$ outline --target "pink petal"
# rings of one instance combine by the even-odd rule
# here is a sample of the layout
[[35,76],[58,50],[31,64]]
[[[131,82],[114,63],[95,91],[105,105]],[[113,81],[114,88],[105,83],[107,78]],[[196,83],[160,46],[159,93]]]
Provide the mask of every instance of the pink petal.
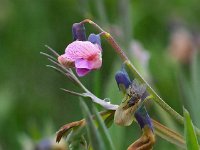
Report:
[[99,69],[100,68],[102,64],[102,60],[100,56],[100,59],[97,55],[97,57],[91,60],[79,59],[78,58],[75,62],[75,67],[78,68],[83,68],[92,70],[93,69]]
[[101,53],[97,55],[93,58],[93,59],[88,61],[89,68],[92,69],[99,69],[101,67],[102,63]]
[[75,67],[78,68],[93,69],[89,67],[89,62],[87,60],[83,59],[77,59],[75,62]]
[[90,70],[89,69],[81,68],[76,68],[76,72],[79,77],[80,77],[84,76],[90,72]]
[[101,53],[101,51],[98,46],[95,45],[97,44],[92,44],[91,42],[87,41],[75,41],[73,42],[67,46],[67,47],[65,51],[66,57],[71,60],[74,61],[81,58],[86,59],[93,56],[94,55],[98,54],[96,53]]

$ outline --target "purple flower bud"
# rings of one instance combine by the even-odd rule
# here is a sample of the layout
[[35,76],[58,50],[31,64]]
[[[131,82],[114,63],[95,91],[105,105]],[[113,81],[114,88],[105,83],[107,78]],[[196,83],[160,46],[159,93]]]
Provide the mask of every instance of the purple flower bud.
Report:
[[72,27],[72,31],[73,39],[75,42],[77,40],[82,41],[86,41],[87,40],[86,37],[85,29],[84,24],[80,23],[74,23]]
[[94,44],[98,44],[101,48],[101,40],[99,34],[96,35],[93,33],[89,35],[88,40],[89,41]]
[[121,90],[120,87],[121,86],[123,86],[127,89],[131,83],[131,81],[125,69],[123,68],[115,74],[115,79],[117,83],[120,90]]
[[147,110],[146,110],[145,106],[143,107],[142,107],[138,110],[136,111],[134,115],[138,123],[142,129],[147,125],[153,132],[153,127],[151,119],[148,114]]

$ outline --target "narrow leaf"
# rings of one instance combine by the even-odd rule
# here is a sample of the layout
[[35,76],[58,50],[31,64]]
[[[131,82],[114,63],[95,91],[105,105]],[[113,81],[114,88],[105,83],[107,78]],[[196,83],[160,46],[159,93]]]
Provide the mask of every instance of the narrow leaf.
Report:
[[84,117],[86,118],[87,126],[86,124],[87,133],[89,137],[89,139],[91,143],[93,149],[96,150],[104,150],[105,148],[105,146],[101,137],[93,121],[92,116],[87,106],[83,100],[81,100],[80,103]]
[[57,59],[50,55],[44,52],[41,52],[39,53],[47,57],[48,58],[52,59],[56,61],[57,61]]
[[189,150],[199,150],[199,147],[196,134],[195,133],[193,124],[191,120],[189,112],[184,108],[183,107],[184,117],[184,126],[185,130],[184,131],[185,137],[187,148]]
[[152,120],[156,135],[175,145],[180,147],[184,149],[186,148],[184,139],[183,138],[179,133],[175,132],[172,130],[168,128],[160,123],[153,119]]
[[54,54],[54,56],[58,57],[59,55],[57,52],[47,45],[45,45],[46,48]]
[[106,150],[115,150],[114,146],[108,131],[106,126],[101,117],[97,111],[95,107],[93,107],[93,111],[95,115],[98,125],[98,129],[101,136],[106,147]]

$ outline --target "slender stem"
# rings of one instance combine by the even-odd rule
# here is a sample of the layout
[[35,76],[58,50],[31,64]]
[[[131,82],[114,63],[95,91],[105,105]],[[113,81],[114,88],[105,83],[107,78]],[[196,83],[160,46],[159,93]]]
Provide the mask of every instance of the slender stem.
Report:
[[[146,84],[147,86],[147,91],[153,96],[153,100],[159,105],[166,111],[170,114],[177,120],[182,124],[184,124],[184,120],[182,116],[173,109],[166,103],[165,104],[164,100],[160,97],[158,95],[150,86],[142,77],[137,70],[130,61],[124,52],[116,42],[114,38],[109,34],[111,33],[106,32],[98,25],[92,21],[88,19],[86,19],[81,22],[82,23],[88,23],[92,25],[98,30],[101,32],[100,35],[103,35],[111,45],[122,60],[128,67],[139,81]],[[196,126],[195,129],[196,133],[200,136],[200,131]]]
[[119,45],[118,45],[112,36],[108,33],[104,31],[104,32],[101,33],[101,35],[105,36],[105,37],[107,40],[111,45],[114,49],[117,54],[119,55],[123,62],[124,61],[128,60],[128,59],[126,55],[123,50],[122,51]]
[[72,77],[76,82],[79,86],[81,88],[87,93],[91,93],[90,92],[80,81],[72,71],[71,72],[70,74]]
[[73,91],[62,88],[59,88],[62,90],[73,95],[84,97],[86,97],[84,94],[75,92]]
[[59,54],[47,45],[44,46],[47,47],[54,55],[58,57],[59,55]]
[[47,57],[47,58],[51,58],[53,60],[57,61],[57,59],[50,55],[46,53],[42,52],[39,53],[41,54]]
[[83,20],[81,23],[89,23],[95,27],[95,28],[101,32],[100,35],[104,36],[106,39],[111,45],[114,49],[117,54],[119,55],[123,62],[124,61],[128,60],[128,58],[124,52],[116,42],[112,36],[111,37],[110,33],[107,32],[102,29],[102,28],[92,21],[88,19]]

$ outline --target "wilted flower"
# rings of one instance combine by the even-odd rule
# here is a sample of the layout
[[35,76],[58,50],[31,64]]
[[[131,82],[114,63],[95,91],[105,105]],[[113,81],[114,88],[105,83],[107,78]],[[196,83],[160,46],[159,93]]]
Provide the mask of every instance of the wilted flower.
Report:
[[98,69],[101,67],[102,63],[102,56],[101,52],[102,52],[101,46],[100,37],[99,35],[91,34],[89,35],[88,40],[89,41],[85,41],[85,29],[83,25],[79,23],[75,23],[72,28],[73,39],[77,41],[75,41],[69,44],[65,50],[65,54],[62,55],[58,57],[58,62],[66,67],[75,67],[77,72],[78,76],[83,76],[90,72],[92,70]]
[[138,109],[140,102],[142,102],[148,95],[147,91],[146,90],[146,86],[142,84],[142,85],[139,84],[136,79],[131,81],[131,80],[128,74],[125,69],[126,68],[122,68],[121,70],[116,73],[115,78],[117,83],[121,91],[126,93],[120,105],[117,109],[115,115],[115,123],[119,124],[120,125],[124,125],[126,126],[131,124],[133,120],[134,117],[133,114],[135,111],[136,119],[141,126],[142,129],[144,125],[142,124],[149,125],[150,129],[151,127],[151,121],[149,117],[148,118],[148,113],[145,108],[145,106],[143,106]]
[[152,149],[153,146],[155,142],[155,140],[152,123],[145,106],[139,106],[139,105],[148,95],[148,94],[146,90],[146,86],[142,84],[142,85],[139,84],[136,79],[132,81],[128,75],[128,74],[124,68],[121,69],[123,70],[118,71],[115,76],[116,81],[120,89],[124,92],[126,92],[121,104],[120,105],[117,109],[115,113],[114,120],[115,123],[119,125],[127,126],[131,124],[134,118],[135,116],[135,118],[143,132],[143,134],[139,139],[129,146],[128,150],[142,149],[146,150],[148,149]]

